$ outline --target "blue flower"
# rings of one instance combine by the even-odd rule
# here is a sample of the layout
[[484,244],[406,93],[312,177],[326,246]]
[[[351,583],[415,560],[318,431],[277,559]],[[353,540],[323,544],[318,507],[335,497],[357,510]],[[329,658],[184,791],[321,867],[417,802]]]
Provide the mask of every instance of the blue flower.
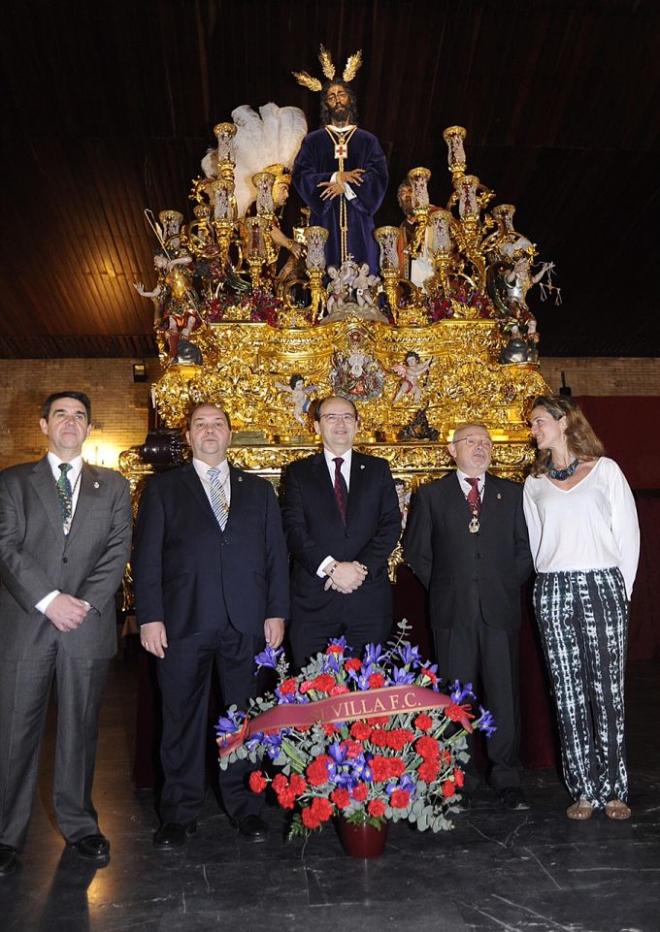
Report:
[[413,683],[416,678],[416,673],[410,672],[403,668],[399,668],[392,666],[391,683],[398,685],[407,685]]
[[383,659],[385,655],[381,644],[368,643],[364,648],[363,661],[364,665],[379,663],[381,659]]
[[494,717],[490,711],[486,710],[481,706],[479,706],[480,717],[475,724],[482,731],[490,738],[497,729]]
[[472,688],[472,683],[468,683],[463,687],[459,680],[455,680],[452,684],[448,684],[450,698],[457,704],[460,705],[469,700],[475,700],[476,696]]
[[240,729],[246,717],[245,713],[237,710],[229,710],[226,716],[221,716],[216,724],[215,729],[218,736],[224,736],[237,733]]
[[274,649],[268,645],[264,650],[255,656],[255,661],[257,665],[257,671],[263,667],[266,668],[276,669],[279,656],[283,653],[283,648]]
[[421,663],[421,659],[418,646],[411,646],[409,643],[404,643],[399,646],[397,652],[401,659],[404,666],[416,666]]

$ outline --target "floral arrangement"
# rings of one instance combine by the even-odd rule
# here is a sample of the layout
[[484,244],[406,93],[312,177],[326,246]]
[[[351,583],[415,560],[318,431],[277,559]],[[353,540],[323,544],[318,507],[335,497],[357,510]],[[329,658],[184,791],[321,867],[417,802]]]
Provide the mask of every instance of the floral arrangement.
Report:
[[345,638],[335,639],[296,676],[292,675],[282,651],[268,648],[256,657],[257,666],[275,669],[278,681],[275,691],[254,700],[247,715],[232,707],[216,726],[222,769],[239,759],[269,762],[266,769],[252,771],[249,784],[253,792],[261,793],[270,785],[281,807],[294,813],[289,837],[315,830],[336,814],[353,823],[380,827],[384,820],[408,820],[419,829],[437,831],[453,827],[445,814],[459,798],[464,778],[463,765],[467,762],[466,733],[477,728],[489,735],[495,730],[492,715],[479,706],[478,718],[471,710],[475,698],[470,685],[446,684],[447,694],[442,694],[436,666],[422,660],[418,649],[404,639],[409,626],[403,621],[397,639],[385,649],[379,644],[367,644],[361,658],[351,656]]

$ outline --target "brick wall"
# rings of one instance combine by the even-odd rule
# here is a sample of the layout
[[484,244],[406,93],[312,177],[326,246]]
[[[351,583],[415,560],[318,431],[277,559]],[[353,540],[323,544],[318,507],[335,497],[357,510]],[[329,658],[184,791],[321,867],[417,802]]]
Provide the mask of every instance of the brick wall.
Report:
[[[43,400],[51,392],[63,389],[82,390],[91,397],[94,429],[84,448],[84,455],[89,461],[112,467],[116,466],[118,452],[144,441],[148,424],[149,398],[149,383],[133,383],[132,364],[143,360],[121,359],[0,360],[0,468],[38,458],[46,451],[46,440],[39,428],[40,407]],[[148,374],[158,378],[158,362],[150,359],[147,365]]]
[[601,396],[634,395],[649,396],[660,395],[660,358],[619,358],[615,357],[589,358],[572,358],[548,357],[541,359],[541,372],[552,389],[556,392],[561,384],[561,372],[565,372],[566,384],[570,386],[574,396]]
[[[95,429],[85,447],[86,458],[110,466],[116,465],[117,452],[144,441],[148,423],[149,383],[132,383],[132,363],[143,360],[121,359],[59,359],[55,360],[0,360],[0,468],[38,458],[47,449],[38,425],[40,404],[47,394],[64,387],[88,392],[92,401]],[[558,390],[563,370],[574,395],[660,395],[660,358],[548,358],[541,359],[541,371],[553,390]],[[159,378],[158,361],[151,359],[147,366],[149,377]]]

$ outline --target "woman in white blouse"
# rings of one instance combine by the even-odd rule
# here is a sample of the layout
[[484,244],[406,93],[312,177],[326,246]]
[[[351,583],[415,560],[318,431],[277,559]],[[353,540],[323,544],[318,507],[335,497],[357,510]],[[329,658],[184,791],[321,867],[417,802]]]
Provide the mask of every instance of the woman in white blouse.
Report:
[[630,818],[624,737],[624,679],[627,637],[628,607],[639,558],[639,529],[634,499],[625,477],[615,462],[603,455],[603,446],[575,402],[564,396],[541,396],[534,401],[530,417],[531,431],[539,453],[524,486],[524,508],[537,577],[534,589],[534,605],[553,685],[560,733],[564,777],[574,802],[566,809],[568,818],[581,821],[591,817],[595,809],[603,809],[610,819]]

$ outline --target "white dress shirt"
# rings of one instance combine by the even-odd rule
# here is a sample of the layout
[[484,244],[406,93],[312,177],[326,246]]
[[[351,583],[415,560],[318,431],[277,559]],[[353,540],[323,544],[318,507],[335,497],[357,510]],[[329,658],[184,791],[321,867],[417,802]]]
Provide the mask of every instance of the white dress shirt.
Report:
[[[472,488],[471,483],[467,482],[468,476],[460,470],[456,469],[456,473],[460,487],[466,499]],[[480,475],[482,476],[468,478],[478,478],[478,489],[481,500],[483,504],[485,484],[485,474]]]
[[[346,484],[347,494],[350,487],[350,473],[352,457],[352,448],[341,455],[343,462],[340,468],[340,472]],[[336,458],[336,454],[324,447],[324,455],[333,487],[335,478],[336,464],[332,461]],[[334,558],[329,554],[321,563],[317,569],[317,575],[321,577],[325,577],[325,570],[330,564],[335,562]]]
[[[211,492],[211,483],[207,473],[212,467],[205,462],[193,457],[192,463],[201,482],[210,504],[212,505]],[[231,488],[229,466],[228,461],[225,459],[215,467],[219,472],[220,482],[227,505],[229,508],[231,496]]]

